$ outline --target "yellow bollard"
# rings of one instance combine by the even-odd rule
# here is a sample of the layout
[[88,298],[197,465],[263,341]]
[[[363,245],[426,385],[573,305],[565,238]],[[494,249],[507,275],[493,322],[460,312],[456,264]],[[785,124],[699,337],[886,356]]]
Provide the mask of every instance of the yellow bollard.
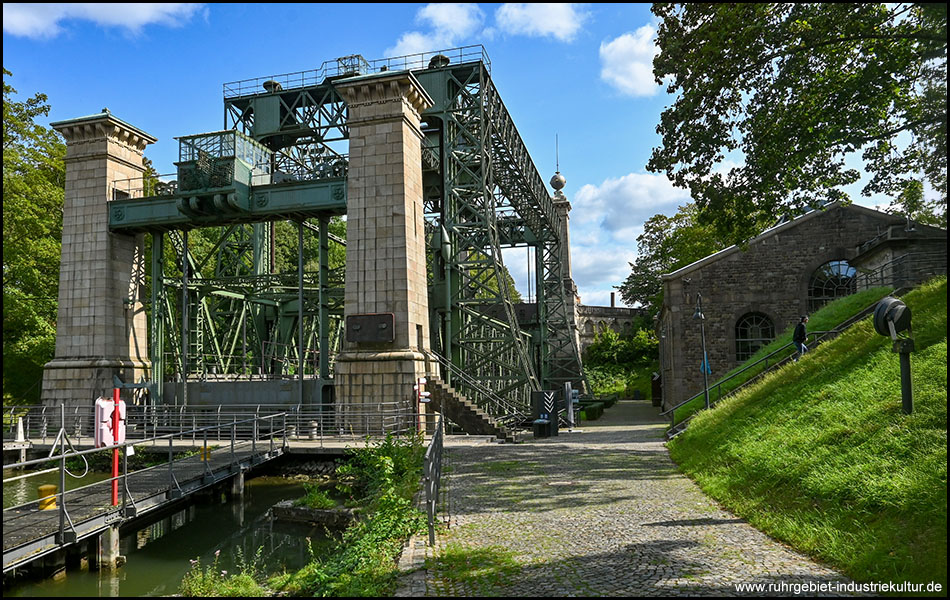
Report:
[[201,461],[206,462],[209,460],[211,452],[211,448],[202,448],[200,449]]
[[49,510],[57,508],[56,498],[57,486],[50,484],[45,485],[38,486],[39,506],[39,510]]

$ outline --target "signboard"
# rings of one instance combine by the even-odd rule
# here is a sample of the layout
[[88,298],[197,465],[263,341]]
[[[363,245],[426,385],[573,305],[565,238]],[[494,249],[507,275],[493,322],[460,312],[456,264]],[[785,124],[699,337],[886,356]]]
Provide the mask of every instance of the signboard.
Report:
[[394,313],[372,313],[365,314],[350,315],[346,317],[346,341],[354,343],[366,342],[375,343],[383,342],[390,343],[394,341]]

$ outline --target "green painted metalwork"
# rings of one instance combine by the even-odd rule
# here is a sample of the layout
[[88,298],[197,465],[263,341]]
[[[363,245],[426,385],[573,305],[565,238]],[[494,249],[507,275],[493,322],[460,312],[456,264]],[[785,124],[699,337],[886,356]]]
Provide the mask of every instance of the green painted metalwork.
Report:
[[[345,214],[348,141],[347,107],[333,85],[337,79],[409,68],[436,103],[424,113],[422,159],[433,347],[479,384],[467,390],[464,381],[453,382],[479,404],[481,389],[506,398],[518,410],[528,410],[531,390],[558,389],[565,380],[580,388],[584,381],[575,334],[573,298],[566,291],[560,217],[491,78],[489,59],[480,45],[369,62],[356,55],[325,62],[319,70],[224,84],[225,130],[181,138],[177,185],[154,186],[154,194],[116,193],[109,214],[113,231],[153,233],[153,276],[163,284],[152,287],[152,358],[157,371],[193,379],[226,377],[317,378],[325,383],[317,401],[332,399],[332,358],[338,347],[343,304],[343,266],[331,267],[331,216]],[[502,248],[527,245],[535,248],[538,299],[537,324],[520,324],[507,287]],[[294,264],[278,257],[277,239],[285,220],[293,221]]]

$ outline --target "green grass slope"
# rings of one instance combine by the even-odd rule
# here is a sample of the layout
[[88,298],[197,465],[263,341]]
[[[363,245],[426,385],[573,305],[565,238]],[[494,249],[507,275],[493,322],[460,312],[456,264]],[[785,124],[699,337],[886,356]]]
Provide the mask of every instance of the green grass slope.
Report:
[[947,281],[945,276],[926,284],[902,298],[912,311],[916,351],[911,356],[914,391],[914,414],[902,414],[899,356],[891,350],[891,340],[875,333],[869,318],[791,364],[694,419],[689,428],[669,443],[671,456],[710,496],[770,535],[837,568],[859,582],[939,582],[946,594],[947,572]]
[[[744,369],[783,347],[788,346],[771,361],[772,365],[779,360],[796,352],[794,346],[790,346],[796,324],[795,322],[770,343],[761,348],[742,364],[729,371],[716,382],[710,382],[710,399],[714,402],[753,377],[758,375],[766,369],[766,364],[762,364],[744,371]],[[831,330],[869,306],[875,303],[893,291],[892,287],[875,287],[836,299],[809,316],[808,331],[815,332]],[[675,410],[675,421],[679,422],[703,408],[705,404],[705,397],[699,396]],[[812,337],[806,346],[813,347]]]

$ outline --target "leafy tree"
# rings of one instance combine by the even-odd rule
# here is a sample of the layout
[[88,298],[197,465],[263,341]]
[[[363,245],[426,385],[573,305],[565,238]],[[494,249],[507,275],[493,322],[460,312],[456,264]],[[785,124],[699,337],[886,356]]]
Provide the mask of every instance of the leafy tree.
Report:
[[651,316],[655,316],[662,304],[663,292],[661,275],[674,271],[725,247],[724,243],[718,242],[713,227],[700,224],[696,204],[689,204],[680,208],[672,218],[658,213],[644,224],[644,232],[638,238],[638,258],[631,264],[632,272],[618,289],[624,301],[629,304],[638,303],[647,309]]
[[925,200],[923,182],[918,180],[911,180],[904,188],[896,199],[892,201],[888,209],[889,212],[906,216],[908,220],[928,225],[932,225],[947,228],[946,211],[940,213],[937,206],[937,202]]
[[622,335],[608,327],[602,329],[596,334],[594,342],[586,349],[585,360],[590,362],[592,366],[599,366],[622,365],[628,367],[642,367],[649,364],[656,359],[658,348],[658,342],[654,333],[651,329],[643,328],[636,329],[632,334]]
[[39,93],[21,103],[15,100],[16,91],[7,81],[13,75],[4,68],[3,77],[3,389],[5,402],[37,402],[40,396],[43,364],[52,359],[54,352],[65,172],[65,145],[56,131],[34,123],[36,118],[48,114],[47,96]]
[[[865,170],[873,176],[861,194],[885,193],[897,197],[923,175],[940,196],[934,209],[946,220],[947,126],[947,12],[944,4],[796,3],[660,4],[651,9],[660,18],[654,72],[657,82],[666,80],[677,101],[662,114],[657,130],[662,136],[662,147],[655,148],[646,168],[665,173],[679,187],[687,188],[699,206],[704,223],[712,223],[729,242],[741,243],[782,217],[790,217],[832,201],[849,200],[840,188],[859,181],[859,170],[845,166],[845,158],[861,151]],[[724,172],[718,171],[727,152],[740,151],[745,163]]]

